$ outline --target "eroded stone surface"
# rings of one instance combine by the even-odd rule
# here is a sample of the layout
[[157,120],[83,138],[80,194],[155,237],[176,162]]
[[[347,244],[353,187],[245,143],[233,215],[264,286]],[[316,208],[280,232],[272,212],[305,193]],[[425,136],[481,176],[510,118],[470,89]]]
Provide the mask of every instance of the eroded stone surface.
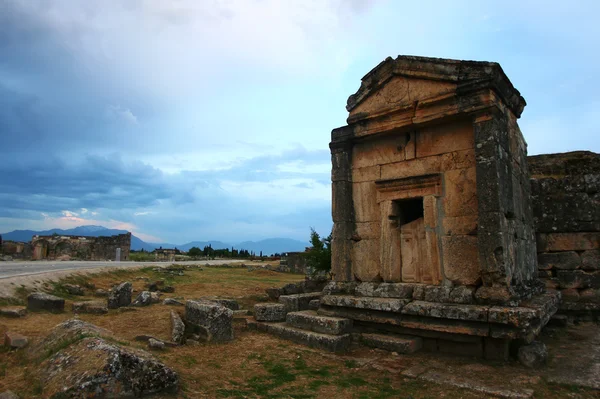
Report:
[[0,308],[0,316],[7,317],[16,318],[23,317],[27,315],[27,308],[19,306],[11,306],[13,307],[8,307]]
[[4,335],[4,345],[10,348],[19,349],[23,348],[28,345],[28,338],[23,335],[15,332],[7,331]]
[[109,293],[107,305],[109,309],[115,309],[128,306],[131,304],[132,290],[132,284],[129,282],[123,282],[117,286],[112,289]]
[[518,358],[521,363],[527,367],[532,368],[538,368],[542,367],[547,363],[548,355],[548,351],[545,344],[541,342],[535,341],[530,344],[521,346],[518,351]]
[[106,303],[102,302],[94,301],[88,302],[74,302],[72,305],[72,309],[73,313],[78,313],[99,314],[104,314],[108,313],[108,309]]
[[211,301],[193,300],[187,300],[185,310],[185,319],[187,323],[198,328],[198,333],[201,334],[205,341],[221,342],[233,340],[233,329],[232,325],[233,311],[222,305]]
[[56,313],[64,311],[64,306],[65,302],[64,299],[49,294],[37,292],[29,295],[27,301],[27,309],[31,311],[40,311],[44,310]]
[[301,311],[288,313],[286,317],[286,323],[290,326],[325,334],[336,335],[344,334],[350,332],[352,325],[352,320],[343,318],[321,316],[311,310],[307,310],[305,311]]
[[287,312],[284,304],[277,303],[259,303],[254,306],[254,316],[257,321],[270,321],[272,322],[285,321]]
[[170,313],[172,332],[171,337],[172,335],[172,341],[179,344],[183,344],[185,340],[185,325],[182,320],[178,313],[172,310],[171,309]]

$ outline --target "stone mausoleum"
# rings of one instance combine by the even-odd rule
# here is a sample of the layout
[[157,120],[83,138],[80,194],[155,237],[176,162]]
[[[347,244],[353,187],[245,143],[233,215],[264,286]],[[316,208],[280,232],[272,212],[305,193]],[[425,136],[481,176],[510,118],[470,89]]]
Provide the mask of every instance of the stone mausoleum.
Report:
[[401,56],[395,59],[388,58],[364,77],[360,89],[348,99],[348,125],[334,130],[330,146],[332,154],[333,216],[332,266],[335,283],[328,287],[322,300],[322,313],[354,319],[354,325],[413,334],[430,339],[436,348],[485,354],[505,356],[510,339],[531,341],[557,309],[559,294],[545,292],[538,274],[526,144],[517,123],[526,102],[497,63]]
[[257,320],[249,326],[316,347],[336,351],[345,350],[354,342],[403,353],[425,350],[506,360],[511,352],[532,342],[556,312],[564,314],[555,321],[565,322],[565,318],[598,319],[600,312],[600,155],[588,151],[527,157],[527,146],[517,122],[527,104],[497,63],[401,56],[384,60],[363,78],[359,90],[348,99],[348,125],[332,130],[331,152],[333,204],[332,279],[320,293],[294,291],[285,286],[277,304],[257,304]]

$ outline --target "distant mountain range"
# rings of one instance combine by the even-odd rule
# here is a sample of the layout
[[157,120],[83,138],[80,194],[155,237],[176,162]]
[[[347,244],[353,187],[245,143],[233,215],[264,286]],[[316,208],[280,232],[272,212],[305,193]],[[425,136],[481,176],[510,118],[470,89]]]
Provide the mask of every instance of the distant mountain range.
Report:
[[[264,255],[270,255],[276,253],[303,251],[309,244],[304,242],[287,238],[271,238],[258,241],[247,241],[235,244],[227,243],[219,241],[195,241],[178,245],[167,243],[148,243],[133,235],[131,236],[131,250],[138,250],[152,251],[156,248],[177,248],[187,252],[190,248],[195,247],[202,249],[210,244],[212,248],[217,249],[229,248],[244,249],[258,254],[262,251]],[[93,236],[93,237],[123,234],[129,232],[125,230],[111,229],[100,226],[88,225],[86,226],[81,226],[71,229],[52,229],[43,231],[23,230],[16,230],[6,233],[0,234],[4,240],[27,242],[31,240],[34,235],[51,235],[55,233],[61,235]]]

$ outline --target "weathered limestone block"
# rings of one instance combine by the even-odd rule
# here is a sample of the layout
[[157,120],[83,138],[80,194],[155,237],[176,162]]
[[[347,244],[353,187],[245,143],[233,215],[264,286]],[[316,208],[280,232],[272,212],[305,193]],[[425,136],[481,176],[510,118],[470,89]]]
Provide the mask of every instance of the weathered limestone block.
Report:
[[233,340],[233,330],[232,325],[233,311],[220,304],[214,302],[198,300],[186,300],[185,317],[187,323],[200,328],[200,332],[205,340],[219,342]]
[[452,289],[451,287],[425,286],[424,289],[424,300],[430,302],[438,302],[442,303],[445,302],[449,302],[450,296]]
[[94,292],[94,296],[99,297],[107,297],[109,294],[109,292],[103,289],[98,289]]
[[63,286],[64,288],[70,295],[81,296],[85,295],[85,293],[82,287],[78,285],[68,284],[64,284]]
[[538,268],[543,270],[556,269],[564,269],[566,270],[577,269],[582,265],[581,259],[578,253],[573,251],[569,251],[565,252],[561,252],[545,253],[538,254]]
[[455,304],[447,304],[418,301],[414,301],[403,307],[401,313],[410,315],[452,319],[460,320],[483,321],[488,321],[488,308],[484,306]]
[[147,344],[149,349],[156,350],[162,350],[166,347],[165,346],[164,342],[157,340],[153,338],[149,338]]
[[138,295],[134,301],[131,305],[132,306],[148,306],[154,303],[157,303],[161,300],[156,292],[145,291],[141,291]]
[[298,294],[303,292],[303,289],[300,283],[290,283],[285,285],[282,289],[283,292],[282,295],[287,295]]
[[472,287],[460,286],[452,289],[449,296],[449,302],[453,303],[468,304],[473,304],[474,300],[475,289]]
[[443,229],[446,235],[477,235],[478,215],[465,215],[467,216],[449,217],[444,217],[443,222]]
[[343,318],[322,316],[311,310],[305,311],[291,312],[286,315],[286,323],[290,326],[319,333],[334,335],[340,335],[350,332],[353,323],[351,319],[347,319]]
[[[468,120],[463,120],[430,127],[419,130],[417,137],[417,158],[425,157],[434,155],[458,152],[459,151],[472,149],[473,146],[474,136],[472,123]],[[447,169],[458,169],[454,167]]]
[[364,309],[392,312],[398,312],[411,300],[407,299],[386,298],[368,297],[363,297],[340,295],[326,295],[321,298],[321,302],[323,305]]
[[323,295],[333,295],[337,294],[348,295],[355,295],[356,289],[359,283],[355,282],[351,282],[331,281],[324,287],[323,291]]
[[581,256],[582,262],[582,269],[589,270],[600,270],[600,250],[588,250],[583,252]]
[[477,214],[478,205],[476,179],[476,170],[473,166],[472,168],[447,171],[444,173],[446,194],[443,200],[444,206],[445,216],[450,217],[465,216]]
[[132,288],[132,284],[129,282],[123,282],[117,286],[112,289],[109,294],[107,303],[109,309],[114,309],[125,306],[129,306],[131,304]]
[[352,245],[353,273],[356,277],[362,281],[381,281],[380,257],[376,255],[380,252],[380,239],[363,239],[363,240],[356,242]]
[[559,284],[561,288],[580,288],[580,289],[592,287],[600,287],[600,272],[586,272],[582,270],[557,270],[557,277]]
[[456,284],[463,285],[477,285],[481,280],[481,273],[479,261],[478,240],[476,236],[444,236],[442,239],[442,250],[444,262],[444,273],[447,279]]
[[406,283],[373,283],[366,282],[358,284],[355,291],[357,296],[377,297],[388,298],[411,298],[412,296],[414,285]]
[[578,251],[582,251],[598,249],[600,248],[600,232],[582,232],[580,233],[551,233],[547,234],[539,233],[537,235],[538,252]]
[[317,310],[320,306],[320,299],[314,299],[309,302],[309,309],[312,310]]
[[355,218],[356,222],[376,222],[380,220],[380,212],[378,203],[373,199],[377,199],[377,190],[374,182],[363,182],[361,183],[353,183],[353,194]]
[[72,305],[72,312],[75,313],[100,314],[104,314],[108,313],[108,309],[106,303],[102,302],[92,301],[90,302],[74,302]]
[[39,311],[44,310],[52,312],[63,312],[65,303],[64,299],[52,295],[36,292],[29,295],[28,298],[27,309],[30,311]]
[[9,348],[14,349],[19,349],[23,348],[28,345],[28,340],[25,336],[15,332],[7,331],[4,335],[4,345]]
[[546,347],[544,343],[536,341],[528,345],[524,345],[519,348],[518,353],[518,358],[521,363],[525,366],[531,368],[538,368],[544,366],[547,362],[548,356],[548,352]]
[[254,306],[254,316],[257,321],[270,322],[274,322],[285,321],[287,312],[284,304],[276,303],[259,303]]
[[201,297],[200,300],[206,300],[218,303],[234,311],[240,309],[239,303],[236,300],[223,298],[215,297]]
[[172,298],[165,298],[163,301],[163,305],[182,306],[186,305],[185,304],[176,299]]
[[182,320],[178,313],[172,310],[170,313],[172,332],[171,337],[172,335],[172,341],[178,344],[183,344],[185,341],[185,325]]
[[279,297],[279,302],[284,305],[287,312],[290,312],[304,310],[308,310],[310,301],[316,299],[320,299],[322,294],[319,292],[312,293],[307,293],[288,295],[284,295]]
[[146,351],[123,347],[98,337],[89,337],[77,340],[48,359],[43,361],[40,366],[40,373],[45,382],[46,387],[60,387],[60,391],[56,392],[56,396],[68,398],[93,397],[108,397],[117,398],[132,397],[176,390],[178,386],[178,377],[176,373],[156,359]]
[[7,317],[15,318],[24,317],[27,315],[27,308],[19,306],[11,306],[13,307],[8,307],[0,308],[0,316]]

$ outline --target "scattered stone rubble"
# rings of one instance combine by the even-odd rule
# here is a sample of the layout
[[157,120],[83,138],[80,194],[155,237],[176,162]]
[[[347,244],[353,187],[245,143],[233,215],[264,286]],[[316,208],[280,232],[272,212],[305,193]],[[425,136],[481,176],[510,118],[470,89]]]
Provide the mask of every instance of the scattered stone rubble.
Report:
[[147,291],[142,291],[136,298],[134,302],[130,305],[133,306],[148,306],[155,303],[159,303],[160,302],[160,298],[158,294],[159,293]]
[[108,308],[106,302],[92,301],[88,301],[86,302],[74,302],[72,305],[72,312],[74,313],[99,314],[108,314]]
[[[178,375],[145,351],[122,347],[104,338],[112,336],[110,332],[85,322],[76,319],[72,319],[57,325],[46,338],[31,351],[33,357],[42,361],[39,367],[46,391],[51,390],[54,395],[67,398],[93,397],[112,397],[116,398],[135,397],[161,392],[175,391],[178,386]],[[49,353],[54,353],[44,361],[43,356]],[[71,343],[65,347],[65,342]]]
[[80,286],[78,285],[68,284],[64,284],[63,287],[67,292],[68,294],[77,296],[81,296],[85,295],[84,289]]

